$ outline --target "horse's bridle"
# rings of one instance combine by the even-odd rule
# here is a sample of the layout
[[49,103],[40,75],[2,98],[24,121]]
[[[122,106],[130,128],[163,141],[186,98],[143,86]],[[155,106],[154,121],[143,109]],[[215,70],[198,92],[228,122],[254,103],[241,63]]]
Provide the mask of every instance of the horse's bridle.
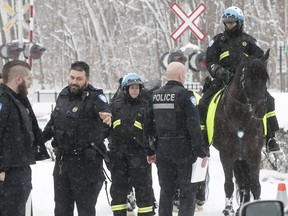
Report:
[[[255,112],[252,111],[254,111],[252,103],[258,105],[263,103],[266,102],[266,98],[259,100],[253,98],[249,98],[246,92],[247,91],[244,91],[246,99],[246,103],[244,103],[235,98],[230,92],[227,85],[224,91],[224,96],[225,98],[225,94],[226,95],[233,99],[235,102],[244,107],[248,107],[249,112],[251,112],[251,118],[254,119],[260,120],[263,118],[257,118],[259,117],[255,116]],[[225,105],[223,103],[223,105],[225,109]],[[245,90],[244,88],[243,90]],[[225,114],[226,116],[226,113]],[[228,116],[227,117],[228,119]]]
[[[252,119],[258,120],[260,121],[263,119],[256,116],[255,115],[255,111],[253,108],[253,104],[257,106],[254,107],[257,107],[258,105],[266,102],[266,98],[256,99],[258,98],[249,97],[249,95],[246,90],[245,81],[245,66],[242,70],[242,74],[240,78],[240,82],[241,90],[243,90],[246,100],[244,103],[239,100],[232,95],[229,90],[228,86],[225,87],[222,99],[223,111],[228,123],[229,123],[236,132],[238,138],[240,149],[242,146],[242,138],[244,137],[246,128],[250,123]],[[226,96],[231,98],[232,99],[238,104],[244,107],[248,107],[248,109],[251,114],[251,116],[245,125],[240,128],[235,125],[230,119],[227,113],[226,107],[224,101],[224,97],[226,97]],[[240,158],[242,158],[242,155],[240,155]]]
[[[241,88],[245,94],[246,102],[245,104],[248,106],[249,110],[252,114],[252,118],[257,119],[261,119],[255,116],[255,112],[253,112],[253,103],[255,106],[256,107],[262,104],[266,104],[267,97],[266,99],[265,95],[263,98],[257,98],[253,97],[247,93],[247,91],[245,83],[245,69],[246,71],[245,65],[242,70],[242,74],[240,78],[240,82]],[[236,100],[238,99],[233,98]],[[240,100],[239,103],[241,103]],[[232,96],[231,93],[230,95]]]

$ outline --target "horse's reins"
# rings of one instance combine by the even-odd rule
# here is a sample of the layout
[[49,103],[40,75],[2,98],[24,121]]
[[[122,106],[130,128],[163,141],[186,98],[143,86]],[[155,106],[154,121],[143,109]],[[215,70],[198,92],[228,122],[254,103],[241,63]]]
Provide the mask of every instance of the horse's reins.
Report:
[[[247,92],[244,90],[246,89],[245,82],[244,77],[245,79],[245,69],[246,71],[245,65],[242,70],[242,74],[240,78],[241,87],[243,91],[247,101],[246,105],[249,107],[249,110],[252,114],[252,118],[258,119],[260,119],[256,117],[253,112],[253,108],[252,104],[254,104],[258,105],[264,103],[266,100],[265,96],[263,99],[261,99],[253,98],[252,96],[248,96]],[[231,97],[234,97],[231,95],[230,93]],[[237,100],[234,98],[233,98],[233,99]]]
[[[262,102],[266,100],[265,99],[261,99],[260,102],[257,100],[253,98],[249,98],[246,92],[244,91],[247,101],[247,103],[243,103],[234,97],[230,92],[228,88],[228,86],[227,85],[224,91],[222,99],[221,99],[223,107],[225,118],[226,116],[227,121],[231,127],[235,130],[238,138],[240,149],[242,149],[242,138],[244,137],[246,128],[250,123],[252,119],[261,120],[254,115],[253,112],[252,102],[256,101],[257,103],[255,104],[264,103]],[[240,130],[240,128],[235,126],[232,122],[228,115],[226,107],[224,101],[224,99],[226,95],[232,99],[238,104],[244,107],[248,107],[249,111],[250,113],[251,111],[251,115],[247,123]],[[240,79],[242,89],[245,90],[244,77],[244,73],[245,69],[244,67],[242,71],[243,73]],[[242,151],[240,151],[240,159],[242,159]]]
[[[245,126],[244,126],[242,130],[241,130],[234,125],[231,121],[227,113],[227,110],[224,102],[224,98],[226,95],[233,99],[236,102],[242,106],[247,106],[247,104],[242,103],[234,97],[231,94],[228,89],[228,87],[226,87],[226,89],[224,91],[223,96],[221,100],[222,100],[223,107],[225,116],[228,122],[234,129],[238,134],[238,131],[243,131],[243,134],[246,128],[249,124],[251,120],[253,117],[253,116],[252,114],[250,118],[249,119],[249,120]],[[250,108],[248,105],[249,110],[250,112]]]

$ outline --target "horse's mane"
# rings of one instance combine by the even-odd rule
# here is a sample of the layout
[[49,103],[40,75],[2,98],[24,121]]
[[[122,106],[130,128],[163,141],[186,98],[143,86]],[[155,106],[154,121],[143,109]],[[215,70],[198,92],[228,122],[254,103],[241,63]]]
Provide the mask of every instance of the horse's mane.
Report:
[[243,74],[243,70],[244,70],[245,76],[250,76],[253,80],[253,76],[256,79],[267,80],[269,83],[269,76],[267,68],[267,60],[269,56],[269,52],[268,55],[268,57],[266,56],[267,52],[262,58],[258,58],[251,56],[250,57],[244,56],[241,61],[235,73],[241,76]]

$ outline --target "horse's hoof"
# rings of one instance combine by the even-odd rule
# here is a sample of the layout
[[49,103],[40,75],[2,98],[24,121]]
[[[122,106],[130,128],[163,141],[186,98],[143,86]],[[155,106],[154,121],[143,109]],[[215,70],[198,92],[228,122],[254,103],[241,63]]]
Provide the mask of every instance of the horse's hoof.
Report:
[[173,207],[172,211],[175,212],[179,212],[179,206],[173,205]]
[[232,206],[226,206],[224,210],[221,212],[225,215],[223,216],[235,216],[235,212]]
[[196,204],[195,207],[195,212],[203,211],[203,206],[200,206]]

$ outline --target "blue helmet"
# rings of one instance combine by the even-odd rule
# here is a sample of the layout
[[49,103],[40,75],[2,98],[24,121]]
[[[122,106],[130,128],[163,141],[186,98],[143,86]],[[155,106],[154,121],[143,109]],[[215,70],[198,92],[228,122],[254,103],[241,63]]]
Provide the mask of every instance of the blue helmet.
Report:
[[223,23],[232,22],[241,21],[239,22],[244,22],[244,15],[241,9],[237,7],[233,6],[230,7],[225,10],[223,15],[222,18]]
[[140,85],[141,89],[143,87],[143,83],[138,74],[134,73],[129,73],[125,75],[122,80],[121,85],[121,89],[124,90],[127,86],[134,85]]

